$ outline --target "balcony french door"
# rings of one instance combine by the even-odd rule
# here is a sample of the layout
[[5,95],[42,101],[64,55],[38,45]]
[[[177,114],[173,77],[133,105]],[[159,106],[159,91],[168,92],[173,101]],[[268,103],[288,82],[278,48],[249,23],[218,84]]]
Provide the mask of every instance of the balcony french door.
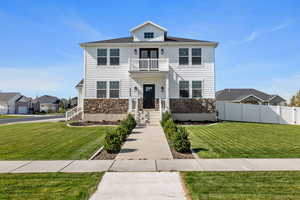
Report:
[[140,53],[139,70],[142,71],[158,71],[159,66],[158,63],[158,48],[140,48]]

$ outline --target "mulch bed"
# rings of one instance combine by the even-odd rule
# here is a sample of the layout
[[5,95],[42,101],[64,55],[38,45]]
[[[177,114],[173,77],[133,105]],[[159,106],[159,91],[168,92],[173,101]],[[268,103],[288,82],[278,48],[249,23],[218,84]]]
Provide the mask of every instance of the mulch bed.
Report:
[[71,122],[70,125],[73,126],[86,126],[101,125],[118,125],[121,123],[118,121],[101,121],[93,122],[89,121],[83,122],[77,121],[79,122]]
[[177,152],[175,149],[170,146],[171,151],[174,159],[195,159],[194,155],[193,157],[192,151],[191,151],[184,153]]
[[105,150],[104,149],[92,160],[114,160],[116,157],[118,153],[119,152],[115,153],[109,153]]

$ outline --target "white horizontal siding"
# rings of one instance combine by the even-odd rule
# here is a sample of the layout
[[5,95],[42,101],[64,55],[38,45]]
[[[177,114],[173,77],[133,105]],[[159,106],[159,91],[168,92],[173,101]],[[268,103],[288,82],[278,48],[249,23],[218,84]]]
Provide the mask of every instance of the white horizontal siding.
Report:
[[[203,98],[215,98],[214,49],[214,47],[208,46],[165,46],[152,44],[151,46],[148,45],[144,48],[159,48],[159,58],[169,58],[170,62],[170,72],[169,76],[170,82],[170,98],[179,98],[179,80],[199,80],[203,81]],[[85,98],[96,98],[96,81],[106,81],[113,80],[120,81],[120,98],[128,98],[130,87],[132,92],[132,96],[136,96],[134,89],[136,85],[138,89],[138,95],[142,97],[143,84],[155,84],[156,86],[155,92],[157,97],[164,97],[165,93],[160,92],[162,85],[166,90],[165,83],[165,79],[160,78],[152,79],[147,78],[141,79],[130,79],[129,72],[128,58],[139,58],[139,50],[140,46],[138,47],[133,44],[127,47],[119,47],[120,51],[120,66],[97,66],[97,55],[96,57],[97,47],[85,47],[86,52],[85,63],[86,67],[85,72]],[[191,65],[191,59],[188,66],[178,66],[179,48],[190,48],[189,52],[191,55],[191,48],[198,48],[202,48],[202,65]],[[137,55],[134,54],[134,49],[137,49]],[[107,50],[109,55],[109,46],[106,46]],[[161,49],[165,49],[162,56]],[[118,48],[114,43],[114,48]]]

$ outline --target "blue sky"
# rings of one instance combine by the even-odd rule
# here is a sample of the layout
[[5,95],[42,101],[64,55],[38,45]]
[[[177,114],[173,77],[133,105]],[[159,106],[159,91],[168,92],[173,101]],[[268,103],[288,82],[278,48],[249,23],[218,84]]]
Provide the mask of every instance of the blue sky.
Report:
[[17,1],[12,0],[0,2],[0,91],[19,91],[25,95],[32,96],[47,94],[63,97],[68,97],[76,95],[74,85],[82,78],[83,64],[82,50],[78,44],[82,42],[118,37],[129,36],[129,29],[145,21],[150,20],[167,28],[169,35],[183,37],[206,40],[218,41],[220,44],[216,50],[216,77],[217,89],[230,88],[256,88],[272,94],[279,94],[286,98],[290,98],[300,87],[300,1],[296,0],[219,0],[215,1],[209,0],[181,1],[169,0],[161,1],[157,0],[142,1],[97,1],[45,0],[41,1],[21,0]]

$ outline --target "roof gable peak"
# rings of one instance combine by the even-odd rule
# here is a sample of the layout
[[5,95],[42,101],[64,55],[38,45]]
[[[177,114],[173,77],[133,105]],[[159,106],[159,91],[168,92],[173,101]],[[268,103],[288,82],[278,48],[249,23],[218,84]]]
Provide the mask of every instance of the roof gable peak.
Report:
[[143,23],[131,29],[130,28],[130,32],[134,32],[139,29],[147,25],[151,25],[165,32],[167,32],[167,29],[151,21],[147,21]]

